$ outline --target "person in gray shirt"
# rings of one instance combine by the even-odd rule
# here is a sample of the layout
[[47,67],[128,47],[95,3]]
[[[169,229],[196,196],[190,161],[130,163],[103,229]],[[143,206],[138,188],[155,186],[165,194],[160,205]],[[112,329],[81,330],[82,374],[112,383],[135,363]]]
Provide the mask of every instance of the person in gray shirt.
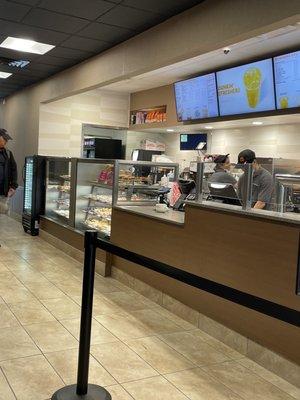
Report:
[[208,180],[209,183],[221,183],[230,184],[235,187],[237,183],[236,179],[229,172],[231,164],[230,163],[229,154],[225,154],[227,155],[219,155],[214,158],[214,162],[216,165],[214,169],[215,172],[212,175]]
[[[253,167],[252,199],[252,208],[270,210],[271,206],[272,197],[274,190],[274,182],[271,174],[265,169],[257,162],[255,152],[249,149],[246,149],[239,153],[238,158],[238,164],[242,165],[245,164],[251,163]],[[243,199],[243,193],[245,193],[246,185],[245,175],[242,175],[238,183],[238,194],[240,199]]]

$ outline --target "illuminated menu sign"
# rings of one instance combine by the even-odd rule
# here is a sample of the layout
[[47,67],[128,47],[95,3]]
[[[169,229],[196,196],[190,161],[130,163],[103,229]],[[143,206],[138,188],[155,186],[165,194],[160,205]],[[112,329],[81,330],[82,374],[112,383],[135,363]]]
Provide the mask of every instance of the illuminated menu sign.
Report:
[[175,91],[177,115],[178,121],[185,121],[215,117],[219,115],[218,109],[217,98],[215,73],[205,75],[183,81],[175,83]]
[[272,59],[264,60],[224,70],[217,72],[217,82],[220,114],[221,116],[265,111],[275,109],[275,99],[273,74]]
[[278,109],[282,109],[296,107],[300,107],[300,51],[295,52],[280,56],[274,58],[275,85],[276,93],[276,101]]

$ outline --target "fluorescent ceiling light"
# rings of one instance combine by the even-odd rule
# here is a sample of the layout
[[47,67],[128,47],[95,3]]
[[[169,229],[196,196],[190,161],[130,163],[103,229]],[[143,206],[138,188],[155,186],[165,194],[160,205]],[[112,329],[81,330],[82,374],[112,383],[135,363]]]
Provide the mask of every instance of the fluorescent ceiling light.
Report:
[[205,129],[213,129],[213,127],[211,126],[205,126]]
[[167,129],[167,132],[174,132],[174,129]]
[[33,53],[42,55],[46,53],[55,47],[55,46],[38,42],[26,39],[16,38],[12,37],[8,37],[1,43],[0,47],[25,52]]
[[12,73],[2,72],[0,70],[0,78],[5,79],[12,75]]
[[261,125],[264,123],[260,121],[253,121],[252,124],[255,125]]

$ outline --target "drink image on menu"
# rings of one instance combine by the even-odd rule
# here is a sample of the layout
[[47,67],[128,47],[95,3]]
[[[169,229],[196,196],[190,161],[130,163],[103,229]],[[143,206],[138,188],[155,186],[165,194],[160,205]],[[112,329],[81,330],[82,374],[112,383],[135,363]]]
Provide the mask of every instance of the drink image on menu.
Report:
[[283,109],[287,108],[289,107],[288,102],[288,97],[286,96],[282,96],[280,99],[280,108]]
[[245,85],[248,102],[249,107],[254,108],[257,106],[260,100],[261,84],[262,77],[261,72],[259,68],[249,68],[244,74],[244,85]]
[[218,96],[221,116],[226,115],[230,115],[250,113],[271,110],[275,109],[275,101],[272,58],[260,61],[254,62],[223,70],[217,72],[217,80]]

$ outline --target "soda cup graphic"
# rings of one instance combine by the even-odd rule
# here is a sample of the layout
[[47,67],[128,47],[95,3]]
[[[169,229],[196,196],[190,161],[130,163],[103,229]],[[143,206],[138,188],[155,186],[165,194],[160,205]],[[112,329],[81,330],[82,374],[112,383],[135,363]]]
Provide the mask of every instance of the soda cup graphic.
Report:
[[261,72],[259,68],[253,68],[249,69],[245,71],[244,76],[244,83],[246,90],[249,107],[254,108],[258,105],[260,99],[261,81]]
[[286,96],[282,96],[280,99],[280,108],[283,109],[288,108],[288,97]]

